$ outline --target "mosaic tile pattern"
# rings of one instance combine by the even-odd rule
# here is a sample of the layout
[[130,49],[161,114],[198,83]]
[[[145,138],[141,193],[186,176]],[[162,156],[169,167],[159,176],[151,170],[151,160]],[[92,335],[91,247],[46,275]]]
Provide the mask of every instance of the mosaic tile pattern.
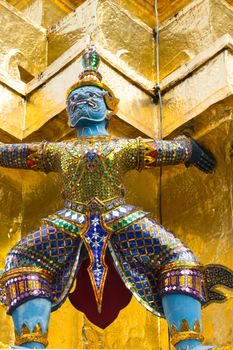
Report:
[[90,265],[88,268],[89,275],[91,280],[99,310],[101,310],[102,299],[103,297],[103,290],[107,272],[107,267],[105,263],[105,253],[107,246],[108,241],[110,237],[111,233],[104,230],[101,224],[101,220],[100,215],[91,215],[90,220],[90,226],[87,232],[82,235],[82,238],[89,254],[90,258]]
[[[7,281],[6,284],[13,279],[21,278],[27,271],[22,269],[28,267],[31,275],[41,277],[41,275],[50,287],[46,286],[46,293],[42,294],[47,298],[50,289],[49,299],[52,299],[55,304],[67,287],[68,282],[70,278],[71,272],[77,256],[81,240],[79,236],[75,238],[61,231],[57,228],[53,227],[48,224],[45,224],[21,240],[11,251],[8,255],[6,260],[5,271]],[[7,303],[10,307],[7,313],[12,313],[15,308],[22,302],[23,298],[29,299],[35,297],[33,284],[31,284],[31,289],[28,287],[24,290],[17,289],[18,293],[16,298],[14,298],[14,304],[12,305],[12,296],[8,294],[8,298]],[[40,268],[44,271],[48,271],[48,275],[37,270]]]
[[172,141],[174,142],[168,141],[150,141],[145,143],[144,146],[145,151],[144,158],[144,165],[146,168],[156,166],[165,165],[169,165],[187,161],[190,157],[192,153],[192,147],[191,142],[189,142],[187,138],[186,140]]
[[[190,250],[186,247],[170,232],[166,230],[159,224],[148,218],[144,218],[134,223],[123,230],[112,235],[110,239],[110,248],[115,260],[116,266],[126,284],[131,290],[137,299],[146,307],[154,313],[161,316],[163,312],[161,299],[162,295],[174,292],[170,287],[174,288],[173,280],[165,286],[169,289],[165,290],[161,281],[165,278],[162,272],[170,268],[168,256],[176,257],[176,271],[178,266],[182,268],[179,270],[185,273],[192,268],[198,271],[200,270],[200,265]],[[204,296],[201,292],[198,285],[196,290],[193,284],[193,289],[182,291],[196,298],[204,300]],[[180,290],[187,287],[185,280],[177,279],[176,288]],[[167,254],[166,264],[163,263]],[[186,261],[182,257],[185,256]],[[186,255],[183,255],[185,251]]]

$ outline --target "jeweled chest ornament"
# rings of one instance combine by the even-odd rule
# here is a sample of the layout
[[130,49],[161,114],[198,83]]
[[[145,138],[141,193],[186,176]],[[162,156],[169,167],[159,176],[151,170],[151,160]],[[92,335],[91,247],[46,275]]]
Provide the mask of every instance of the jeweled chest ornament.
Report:
[[89,148],[86,152],[84,157],[83,160],[86,165],[88,171],[92,171],[90,172],[97,170],[98,166],[98,165],[101,161],[101,156],[100,152],[99,152],[92,148]]

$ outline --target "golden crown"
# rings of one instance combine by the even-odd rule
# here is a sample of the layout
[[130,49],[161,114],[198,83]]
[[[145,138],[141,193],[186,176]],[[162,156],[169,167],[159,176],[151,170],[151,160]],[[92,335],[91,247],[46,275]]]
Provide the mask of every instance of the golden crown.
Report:
[[102,82],[102,76],[98,70],[100,62],[100,57],[93,46],[89,46],[85,51],[82,57],[82,64],[84,69],[79,75],[79,81],[70,87],[67,92],[66,96],[68,97],[71,92],[76,89],[83,86],[96,86],[103,90],[108,92],[104,97],[107,108],[111,110],[111,111],[115,111],[118,104],[119,100],[108,86]]

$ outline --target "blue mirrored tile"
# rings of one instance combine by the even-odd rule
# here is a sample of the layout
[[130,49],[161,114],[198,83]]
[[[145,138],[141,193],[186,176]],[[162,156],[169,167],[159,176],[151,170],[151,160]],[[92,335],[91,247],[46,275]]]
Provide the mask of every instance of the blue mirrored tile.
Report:
[[123,263],[124,269],[126,269],[126,271],[129,267],[128,263],[123,262],[125,263]]
[[143,240],[137,239],[139,240],[136,240],[138,247],[144,246],[144,244]]
[[67,267],[63,273],[63,276],[68,278],[70,274],[70,264],[67,265],[66,263]]
[[138,272],[141,274],[145,273],[144,272],[144,269],[142,268],[138,268]]
[[128,248],[128,243],[126,242],[122,242],[121,247],[124,248]]
[[138,253],[143,255],[144,254],[146,253],[145,248],[138,248]]
[[[135,241],[133,240],[128,242],[130,248],[132,249],[137,247],[137,245]],[[136,250],[137,254],[138,252],[138,250]],[[134,252],[135,250],[136,249],[133,250]]]
[[78,240],[73,240],[72,242],[72,246],[73,248],[77,247],[79,243]]
[[143,231],[143,237],[147,237],[147,238],[151,237],[151,233],[148,231]]
[[65,257],[63,256],[59,256],[58,260],[59,260],[60,263],[63,263],[65,261]]
[[66,248],[66,250],[67,254],[71,254],[72,252],[72,248]]
[[153,248],[152,247],[148,247],[146,248],[148,253],[151,254],[153,253]]
[[[141,258],[143,261],[144,262],[146,263],[149,262],[149,258],[145,255],[142,255]],[[144,254],[144,253],[143,252],[143,254]]]
[[58,246],[61,247],[63,247],[65,243],[63,240],[59,240],[58,242]]
[[159,246],[154,246],[154,252],[156,255],[160,253],[161,251],[161,247]]
[[138,276],[134,276],[134,281],[136,282],[140,282],[140,278]]
[[133,256],[132,256],[130,251],[127,249],[128,250],[124,251],[124,255],[126,256],[128,263],[129,261],[130,266],[131,266],[135,265],[133,263]]
[[145,244],[149,246],[153,245],[152,244],[152,240],[151,239],[147,239],[146,237],[145,242]]
[[135,234],[136,238],[142,238],[142,232],[136,232]]
[[120,236],[120,240],[126,240],[126,234],[125,233],[121,233]]

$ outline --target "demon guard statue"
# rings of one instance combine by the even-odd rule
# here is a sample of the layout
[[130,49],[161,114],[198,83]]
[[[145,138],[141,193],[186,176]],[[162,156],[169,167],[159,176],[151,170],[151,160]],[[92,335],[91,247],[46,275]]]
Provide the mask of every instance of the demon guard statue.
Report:
[[[5,269],[0,281],[2,288],[2,302],[8,306],[8,314],[12,315],[15,328],[15,345],[30,348],[43,348],[47,346],[47,331],[50,313],[60,307],[68,295],[75,279],[84,265],[89,282],[79,284],[81,290],[90,284],[95,301],[94,307],[101,316],[105,304],[104,289],[110,274],[110,266],[114,265],[119,280],[143,305],[155,315],[166,318],[169,326],[172,344],[179,350],[211,348],[202,345],[201,307],[213,301],[221,301],[225,299],[222,294],[212,291],[213,285],[220,284],[233,287],[232,273],[223,267],[211,265],[204,268],[190,250],[177,238],[158,223],[149,218],[147,213],[134,206],[125,203],[122,179],[125,173],[133,168],[139,170],[164,165],[174,165],[182,162],[187,165],[192,164],[207,173],[212,172],[214,167],[214,159],[190,137],[181,136],[172,141],[112,138],[107,131],[109,120],[119,102],[112,91],[102,81],[101,75],[98,70],[99,56],[92,47],[87,49],[83,57],[84,71],[80,74],[78,83],[71,87],[67,94],[67,106],[70,125],[77,130],[77,139],[55,143],[46,142],[27,144],[0,144],[0,165],[6,167],[37,170],[47,173],[51,171],[60,172],[65,184],[65,201],[64,208],[42,220],[41,226],[17,243],[11,250],[6,259]],[[85,307],[78,307],[85,312]]]

